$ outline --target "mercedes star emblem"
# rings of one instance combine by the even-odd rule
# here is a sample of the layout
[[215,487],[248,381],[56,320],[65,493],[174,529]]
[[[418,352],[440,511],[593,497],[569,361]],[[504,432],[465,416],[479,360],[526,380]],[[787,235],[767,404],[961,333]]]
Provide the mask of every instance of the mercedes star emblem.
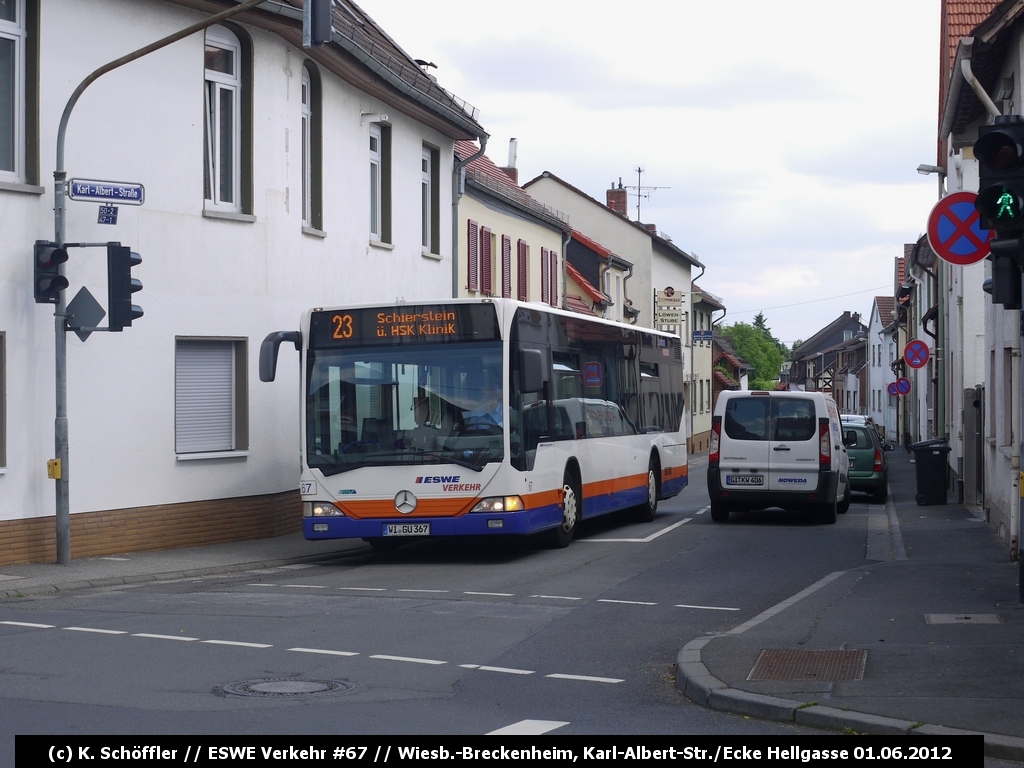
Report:
[[416,496],[411,492],[407,490],[401,490],[396,496],[394,501],[397,511],[404,515],[409,514],[415,510],[418,502]]

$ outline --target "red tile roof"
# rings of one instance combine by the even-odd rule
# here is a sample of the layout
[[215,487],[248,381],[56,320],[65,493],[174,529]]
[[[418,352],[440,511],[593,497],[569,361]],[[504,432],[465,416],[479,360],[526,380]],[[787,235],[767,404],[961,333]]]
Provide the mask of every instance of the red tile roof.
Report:
[[566,296],[566,306],[569,310],[577,313],[591,315],[596,317],[597,315],[579,296],[571,294]]
[[891,296],[876,296],[874,299],[878,309],[880,323],[882,324],[883,328],[888,326],[893,322],[894,304],[894,298]]
[[611,303],[611,299],[606,295],[595,287],[566,259],[564,263],[567,273],[584,291],[594,302]]
[[999,4],[1000,0],[945,0],[942,4],[942,21],[944,28],[944,50],[945,60],[940,65],[945,72],[949,72],[955,59],[957,46],[960,38],[969,36],[975,27],[985,20]]

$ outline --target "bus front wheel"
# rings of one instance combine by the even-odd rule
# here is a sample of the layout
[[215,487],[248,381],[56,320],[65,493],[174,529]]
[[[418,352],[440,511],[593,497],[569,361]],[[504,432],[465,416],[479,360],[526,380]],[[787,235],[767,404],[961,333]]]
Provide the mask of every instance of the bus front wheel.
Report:
[[636,519],[640,522],[652,522],[657,514],[658,504],[658,469],[652,457],[647,474],[647,497],[645,502],[637,507],[635,511]]
[[582,500],[579,485],[573,475],[567,470],[563,479],[562,521],[553,529],[553,544],[560,549],[566,547],[571,543],[581,516],[581,504]]

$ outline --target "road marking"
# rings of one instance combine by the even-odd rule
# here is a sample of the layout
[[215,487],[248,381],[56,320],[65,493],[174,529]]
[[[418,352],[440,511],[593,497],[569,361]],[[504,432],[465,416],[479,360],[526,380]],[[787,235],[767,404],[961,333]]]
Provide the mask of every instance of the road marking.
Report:
[[550,678],[582,681],[608,683],[614,684],[623,682],[625,681],[621,679],[576,675],[558,674],[550,674],[545,677]]
[[105,560],[112,561],[130,561],[130,558],[124,557],[109,557],[103,557],[99,559]]
[[137,637],[181,641],[188,642],[197,641],[200,638],[180,636],[171,636],[159,634],[141,633],[135,633],[130,636]]
[[371,655],[370,658],[377,659],[397,661],[433,665],[443,665],[448,663],[445,661],[409,657],[405,657],[386,655]]
[[274,645],[233,641],[219,640],[205,640],[201,643],[211,644],[255,648],[270,648]]
[[569,722],[557,721],[535,720],[523,720],[490,732],[484,735],[538,735],[546,733],[569,724]]
[[354,587],[339,587],[337,588],[342,590],[359,591],[365,591],[380,592],[387,590],[384,588],[376,588]]
[[707,606],[697,605],[679,604],[674,607],[683,608],[707,610],[732,611],[739,611],[739,608],[725,607]]
[[288,651],[304,653],[319,654],[339,656],[349,657],[361,655],[359,653],[333,650],[296,647],[295,647],[287,649]]
[[599,599],[596,601],[600,602],[620,604],[641,605],[646,605],[651,606],[658,604],[654,602],[632,601],[620,600],[606,599]]
[[327,586],[319,585],[313,585],[291,584],[282,584],[281,586],[285,588],[317,589],[325,589]]
[[741,634],[763,622],[799,601],[817,591],[833,581],[844,575],[846,570],[832,573],[793,596],[775,605],[742,624],[724,634],[730,635]]
[[278,585],[274,584],[254,583],[250,584],[246,585],[248,586],[253,587],[275,587]]
[[127,634],[127,632],[123,631],[104,629],[72,626],[63,628],[68,631],[73,631],[104,634],[117,635]]
[[892,544],[893,560],[908,560],[903,544],[901,531],[897,514],[891,497],[891,493],[887,493],[888,498],[886,507]]
[[319,567],[315,564],[291,564],[277,567],[281,570],[299,570],[303,569]]
[[705,506],[707,507],[702,508],[693,514],[697,515],[701,515],[705,513],[710,510],[710,506]]
[[598,543],[648,543],[694,519],[689,517],[680,521],[658,531],[644,538],[590,538],[580,539],[580,541],[586,541]]
[[399,589],[398,592],[421,593],[446,593],[450,590],[432,589]]
[[529,597],[534,598],[546,599],[569,600],[575,601],[584,599],[580,597],[559,596],[535,594]]
[[466,664],[461,664],[459,668],[473,669],[492,672],[520,675],[531,675],[536,673],[534,671],[511,668],[496,667],[484,665]]
[[489,596],[500,596],[504,597],[509,596],[514,596],[514,593],[505,593],[483,592],[466,591],[462,593],[466,595]]
[[54,628],[54,625],[50,625],[34,623],[11,621],[0,621],[1,624],[31,628]]

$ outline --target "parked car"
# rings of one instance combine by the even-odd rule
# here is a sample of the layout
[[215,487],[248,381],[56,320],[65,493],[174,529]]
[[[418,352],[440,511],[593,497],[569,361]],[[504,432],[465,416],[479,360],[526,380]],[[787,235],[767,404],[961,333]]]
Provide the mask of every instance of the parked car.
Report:
[[712,521],[727,522],[730,513],[775,507],[793,510],[814,510],[823,523],[835,523],[837,514],[845,513],[849,507],[848,457],[837,407],[833,399],[822,392],[754,391],[726,391],[721,393],[713,416],[707,475]]
[[849,459],[849,482],[851,490],[870,493],[872,503],[884,503],[887,497],[888,469],[886,450],[892,450],[892,446],[883,444],[872,426],[843,422],[843,436]]

